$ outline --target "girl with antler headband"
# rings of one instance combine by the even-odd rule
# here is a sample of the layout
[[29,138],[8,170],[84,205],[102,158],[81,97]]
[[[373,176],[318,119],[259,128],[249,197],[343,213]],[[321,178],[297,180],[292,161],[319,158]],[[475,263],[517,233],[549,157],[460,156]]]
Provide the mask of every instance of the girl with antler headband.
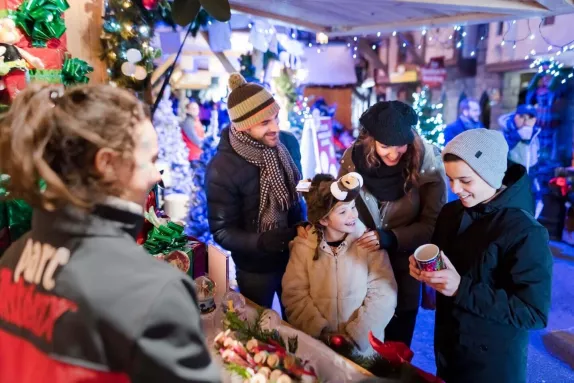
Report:
[[397,286],[386,250],[369,250],[358,246],[357,241],[367,229],[358,218],[355,201],[363,184],[362,177],[357,173],[350,173],[336,180],[330,175],[320,174],[315,176],[305,197],[308,207],[308,218],[313,226],[306,237],[297,236],[291,245],[290,260],[282,282],[283,290],[282,298],[289,322],[309,335],[326,340],[333,334],[342,335],[363,354],[373,354],[368,338],[369,330],[377,337],[384,337],[384,330],[394,313],[397,300]]

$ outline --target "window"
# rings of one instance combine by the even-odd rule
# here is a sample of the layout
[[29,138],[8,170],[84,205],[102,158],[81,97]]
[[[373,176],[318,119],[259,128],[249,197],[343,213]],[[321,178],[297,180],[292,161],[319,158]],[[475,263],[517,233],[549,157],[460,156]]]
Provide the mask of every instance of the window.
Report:
[[497,35],[500,36],[503,34],[504,28],[504,22],[499,22],[497,28]]
[[555,23],[555,16],[550,16],[542,19],[542,24],[543,26],[554,25]]

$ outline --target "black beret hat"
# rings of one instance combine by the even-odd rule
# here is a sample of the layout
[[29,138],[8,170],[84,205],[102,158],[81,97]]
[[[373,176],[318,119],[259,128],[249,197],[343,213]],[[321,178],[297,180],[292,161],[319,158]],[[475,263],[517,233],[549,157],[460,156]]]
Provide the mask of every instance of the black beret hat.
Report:
[[398,101],[383,101],[375,104],[365,111],[360,118],[360,123],[376,141],[388,146],[401,146],[411,144],[414,140],[414,135],[413,130],[416,126],[418,122],[418,116],[414,109],[405,103]]

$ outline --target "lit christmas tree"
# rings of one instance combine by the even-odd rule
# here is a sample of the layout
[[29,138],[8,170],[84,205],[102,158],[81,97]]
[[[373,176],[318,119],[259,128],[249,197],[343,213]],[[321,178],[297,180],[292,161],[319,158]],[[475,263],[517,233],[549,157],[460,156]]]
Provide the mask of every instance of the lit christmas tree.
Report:
[[413,93],[414,101],[413,106],[419,117],[419,122],[417,126],[418,133],[427,141],[438,146],[441,150],[444,146],[444,136],[443,132],[446,125],[444,122],[442,113],[443,105],[442,103],[436,104],[432,104],[428,98],[430,92],[428,88],[424,87],[420,93]]
[[144,3],[140,0],[110,0],[106,2],[103,29],[101,36],[102,48],[102,59],[107,64],[110,83],[122,87],[132,89],[139,92],[143,91],[147,85],[146,79],[154,69],[154,60],[161,56],[161,50],[154,47],[150,44],[154,34],[154,25],[158,22],[162,21],[173,26],[168,0],[158,0]]
[[178,119],[173,112],[171,101],[167,98],[163,98],[154,116],[154,125],[158,135],[159,153],[159,162],[163,163],[167,167],[169,175],[165,191],[165,195],[176,193],[190,195],[192,191],[192,181],[193,173],[188,158],[189,152],[182,138],[182,134]]

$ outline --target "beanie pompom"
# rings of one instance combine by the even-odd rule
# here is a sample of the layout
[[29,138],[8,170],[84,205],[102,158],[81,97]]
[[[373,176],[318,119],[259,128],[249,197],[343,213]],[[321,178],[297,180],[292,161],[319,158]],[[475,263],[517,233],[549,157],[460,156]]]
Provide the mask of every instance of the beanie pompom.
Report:
[[228,81],[229,87],[232,91],[247,83],[244,77],[239,73],[235,73],[231,74]]

